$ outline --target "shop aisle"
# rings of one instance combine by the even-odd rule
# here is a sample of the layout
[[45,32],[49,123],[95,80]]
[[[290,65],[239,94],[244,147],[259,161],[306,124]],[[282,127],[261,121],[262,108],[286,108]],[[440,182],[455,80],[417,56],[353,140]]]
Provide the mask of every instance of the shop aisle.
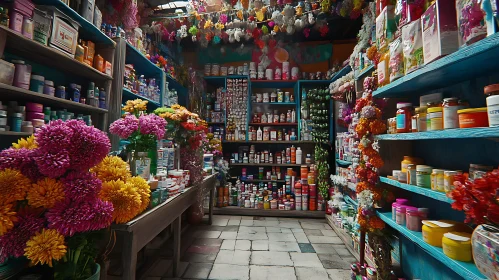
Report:
[[[350,279],[349,266],[356,261],[324,219],[304,219],[249,217],[233,216],[215,216],[212,226],[205,225],[193,226],[188,229],[189,244],[184,243],[185,250],[180,267],[181,279],[245,279],[260,280],[269,279],[276,280],[280,279],[333,280],[345,280]],[[168,260],[158,260],[147,279],[162,280],[173,278],[165,278],[164,271]]]

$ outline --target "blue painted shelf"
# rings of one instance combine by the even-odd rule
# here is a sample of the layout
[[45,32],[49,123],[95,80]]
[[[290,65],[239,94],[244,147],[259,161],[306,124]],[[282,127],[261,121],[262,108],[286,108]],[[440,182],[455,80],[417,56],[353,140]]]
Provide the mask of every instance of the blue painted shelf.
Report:
[[332,82],[344,76],[349,73],[352,69],[351,69],[350,65],[348,65],[344,67],[334,75],[330,81]]
[[301,84],[318,85],[329,85],[331,82],[331,80],[299,80],[298,82]]
[[353,163],[349,161],[345,161],[340,159],[336,159],[336,163],[341,166],[347,166],[352,164]]
[[62,12],[80,24],[81,26],[78,32],[83,35],[82,38],[86,40],[90,40],[95,43],[103,44],[108,45],[115,46],[115,42],[110,38],[100,31],[100,27],[95,26],[63,2],[59,0],[34,0],[35,4],[40,5],[47,5],[54,6]]
[[406,227],[399,225],[393,220],[391,219],[392,213],[385,213],[377,212],[377,215],[386,223],[394,229],[399,232],[413,242],[419,246],[430,255],[440,262],[448,267],[462,277],[467,280],[483,280],[488,279],[479,272],[474,263],[456,261],[446,256],[443,252],[442,248],[432,246],[424,242],[421,232],[410,231]]
[[355,76],[355,80],[358,80],[362,78],[367,74],[371,72],[373,69],[374,71],[374,65],[371,65],[367,67],[362,70],[359,74]]
[[480,128],[453,129],[433,131],[411,133],[389,134],[384,134],[375,136],[376,139],[381,140],[422,140],[445,139],[454,139],[477,138],[499,138],[499,127],[484,127]]
[[144,55],[138,50],[127,42],[126,45],[126,64],[133,64],[135,69],[137,69],[137,75],[143,75],[147,78],[151,77],[155,77],[163,75],[164,71],[153,63]]
[[401,183],[395,180],[390,179],[386,177],[380,177],[380,181],[387,184],[415,193],[434,199],[448,203],[452,203],[454,201],[445,195],[447,194],[440,192],[429,189],[422,188],[417,186]]
[[294,88],[294,87],[297,82],[297,80],[257,80],[251,79],[251,87],[254,88]]
[[352,199],[350,196],[346,195],[344,195],[344,198],[345,202],[354,206],[357,208],[358,208],[358,203],[357,201]]
[[428,90],[441,88],[449,85],[485,75],[491,73],[495,73],[497,69],[497,57],[499,57],[499,33],[496,33],[472,45],[466,46],[451,54],[432,62],[413,72],[373,92],[373,97],[401,97],[409,95],[412,93],[424,93]]
[[255,106],[262,105],[268,105],[272,106],[276,105],[281,106],[296,106],[296,103],[294,102],[253,102],[251,103]]
[[134,93],[131,91],[125,88],[123,88],[123,101],[129,100],[140,99],[148,101],[148,105],[153,106],[150,108],[155,108],[153,109],[160,107],[160,104],[146,97],[144,97]]

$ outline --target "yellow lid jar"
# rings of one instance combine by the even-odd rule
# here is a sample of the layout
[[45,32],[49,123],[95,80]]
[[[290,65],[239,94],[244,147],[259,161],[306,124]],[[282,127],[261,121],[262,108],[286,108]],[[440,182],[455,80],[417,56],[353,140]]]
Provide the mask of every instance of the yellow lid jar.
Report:
[[422,232],[423,240],[430,245],[438,247],[442,247],[442,239],[445,233],[451,232],[455,230],[454,225],[448,222],[444,222],[428,220],[423,220]]
[[442,246],[444,254],[450,258],[460,261],[467,262],[471,262],[473,258],[472,257],[471,234],[463,232],[449,232],[445,233],[442,239]]

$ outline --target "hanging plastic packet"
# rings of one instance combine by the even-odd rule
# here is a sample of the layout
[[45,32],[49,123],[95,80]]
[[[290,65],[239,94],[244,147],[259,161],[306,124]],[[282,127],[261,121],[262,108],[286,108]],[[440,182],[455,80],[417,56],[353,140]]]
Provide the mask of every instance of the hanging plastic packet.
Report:
[[390,53],[389,66],[390,78],[390,82],[392,82],[397,79],[403,76],[404,76],[403,50],[400,36],[399,38],[395,39],[391,44],[390,42],[390,50],[389,48]]
[[424,62],[423,57],[423,52],[422,35],[421,28],[420,19],[418,19],[406,25],[402,29],[402,36],[401,34],[403,48],[404,62],[405,73],[406,75],[422,66]]

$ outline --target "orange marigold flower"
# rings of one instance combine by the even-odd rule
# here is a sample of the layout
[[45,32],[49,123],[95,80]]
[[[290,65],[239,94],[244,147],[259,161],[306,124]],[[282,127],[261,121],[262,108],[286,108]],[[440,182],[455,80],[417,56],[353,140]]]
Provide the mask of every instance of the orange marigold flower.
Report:
[[26,196],[27,191],[31,186],[31,181],[17,170],[8,168],[0,172],[0,200],[6,203],[10,203],[19,200],[24,200]]
[[64,190],[64,185],[60,182],[52,178],[45,178],[36,182],[28,191],[27,196],[28,204],[34,207],[38,207],[51,208],[58,202],[62,201],[65,197]]

